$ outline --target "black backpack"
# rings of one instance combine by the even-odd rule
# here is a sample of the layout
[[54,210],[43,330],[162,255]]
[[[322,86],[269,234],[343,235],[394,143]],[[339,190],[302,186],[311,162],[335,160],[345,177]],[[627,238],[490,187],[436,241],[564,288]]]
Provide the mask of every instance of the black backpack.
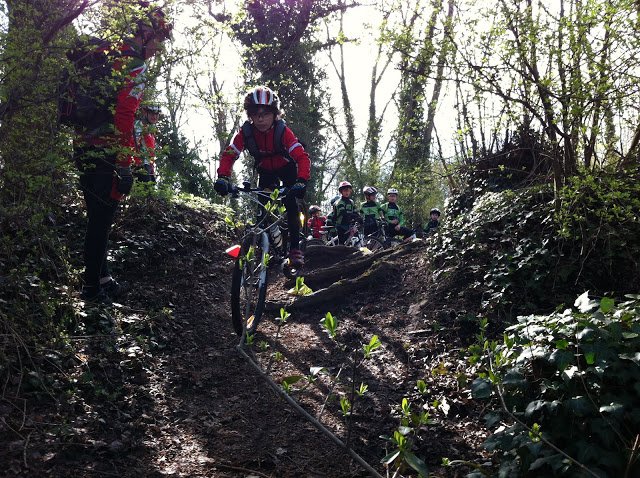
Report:
[[118,87],[118,82],[113,69],[113,64],[119,53],[113,49],[109,42],[93,37],[78,42],[74,48],[67,52],[67,57],[71,63],[71,68],[65,71],[61,80],[58,104],[58,115],[60,123],[86,130],[94,130],[106,123],[113,122],[113,108],[115,104]]
[[254,159],[254,167],[257,167],[263,158],[272,157],[277,155],[282,156],[290,162],[292,159],[288,151],[283,144],[283,135],[285,130],[286,124],[285,120],[279,119],[274,123],[274,145],[275,151],[272,153],[261,152],[258,147],[253,132],[252,124],[248,121],[243,124],[241,129],[245,148]]

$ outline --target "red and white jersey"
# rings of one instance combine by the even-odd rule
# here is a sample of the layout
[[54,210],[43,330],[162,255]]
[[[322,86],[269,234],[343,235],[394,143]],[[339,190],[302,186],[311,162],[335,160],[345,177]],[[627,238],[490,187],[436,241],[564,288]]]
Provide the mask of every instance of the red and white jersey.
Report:
[[[261,132],[252,126],[253,134],[259,150],[265,154],[257,166],[261,169],[270,171],[277,170],[285,166],[289,163],[288,159],[278,154],[274,154],[279,148],[274,147],[275,128],[273,126],[265,132]],[[282,139],[282,144],[296,164],[298,169],[297,176],[308,181],[310,177],[310,161],[309,156],[292,131],[289,127],[285,127]],[[243,133],[240,129],[234,137],[230,145],[222,152],[220,160],[220,165],[217,172],[219,176],[230,176],[234,162],[245,148]]]

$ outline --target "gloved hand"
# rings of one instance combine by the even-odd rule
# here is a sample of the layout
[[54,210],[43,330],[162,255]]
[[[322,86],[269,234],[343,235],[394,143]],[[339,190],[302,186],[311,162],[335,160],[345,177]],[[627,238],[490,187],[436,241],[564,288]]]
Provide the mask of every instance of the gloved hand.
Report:
[[300,199],[304,198],[306,191],[306,180],[302,179],[303,178],[298,178],[295,184],[291,187],[290,191],[293,196]]
[[228,177],[223,176],[219,176],[217,180],[215,181],[214,185],[214,189],[220,196],[225,196],[231,192],[231,185]]
[[116,188],[119,193],[125,195],[130,193],[133,185],[133,177],[132,173],[131,168],[127,166],[127,167],[116,167],[117,182],[117,186]]

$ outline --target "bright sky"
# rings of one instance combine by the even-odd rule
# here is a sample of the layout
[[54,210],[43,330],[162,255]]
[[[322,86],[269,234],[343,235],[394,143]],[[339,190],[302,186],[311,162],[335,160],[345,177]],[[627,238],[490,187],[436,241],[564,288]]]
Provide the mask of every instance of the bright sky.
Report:
[[[349,42],[344,45],[347,86],[359,134],[364,135],[368,117],[370,78],[377,51],[375,37],[381,17],[373,6],[360,6],[348,10],[345,16],[344,28],[346,37],[359,40],[355,42]],[[203,140],[201,151],[202,157],[215,158],[219,153],[218,143],[214,140],[210,117],[202,108],[193,108],[185,119],[184,131],[189,139],[195,138]],[[230,101],[240,101],[241,97],[233,90],[241,79],[237,76],[240,66],[237,48],[230,44],[224,49],[217,73],[225,82]],[[327,87],[333,105],[339,113],[335,119],[337,124],[343,123],[341,95],[339,81],[326,53],[322,53],[317,56],[317,62],[327,73],[328,80]],[[391,97],[399,81],[399,73],[392,64],[388,68],[377,91],[377,107],[379,114]],[[450,137],[455,125],[453,109],[450,105],[439,109],[437,126],[439,135],[443,143]],[[386,147],[391,131],[397,127],[397,113],[392,103],[385,114],[382,148]],[[186,40],[181,33],[185,26],[194,22],[187,9],[177,20],[175,40],[179,44]],[[339,62],[338,49],[334,48],[333,53],[335,62]],[[326,28],[322,26],[319,35],[322,39],[326,36]],[[235,0],[224,2],[228,5],[238,4]],[[331,34],[335,35],[338,26],[333,26]],[[447,93],[444,88],[440,98]]]

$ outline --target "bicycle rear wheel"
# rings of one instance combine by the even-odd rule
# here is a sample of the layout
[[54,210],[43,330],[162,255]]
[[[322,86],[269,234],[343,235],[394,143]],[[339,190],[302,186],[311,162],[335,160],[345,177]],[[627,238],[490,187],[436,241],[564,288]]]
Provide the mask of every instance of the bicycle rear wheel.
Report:
[[371,237],[367,237],[369,238],[365,238],[364,245],[364,247],[368,248],[371,252],[377,252],[382,250],[385,248],[383,242],[378,239],[379,238]]
[[245,327],[247,335],[254,334],[262,317],[266,297],[268,268],[262,241],[267,239],[261,234],[249,233],[243,240],[240,253],[233,268],[231,291],[232,323],[235,331],[240,337]]

